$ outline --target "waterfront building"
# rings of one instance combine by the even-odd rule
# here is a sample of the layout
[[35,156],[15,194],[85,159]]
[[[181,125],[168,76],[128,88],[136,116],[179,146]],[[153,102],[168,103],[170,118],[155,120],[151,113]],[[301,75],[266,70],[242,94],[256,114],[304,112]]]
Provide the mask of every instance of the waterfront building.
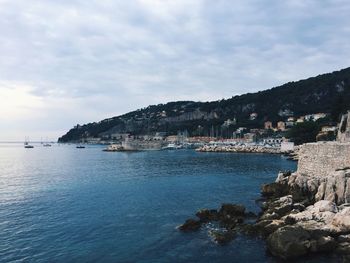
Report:
[[294,126],[295,124],[295,122],[287,121],[286,123],[285,121],[285,126],[286,128],[290,128]]
[[269,129],[273,129],[273,126],[271,121],[267,121],[264,123],[264,127],[267,131]]
[[305,116],[300,116],[297,120],[296,122],[299,123],[303,123],[305,120]]
[[294,151],[294,142],[284,141],[282,141],[281,144],[281,152],[290,152]]
[[250,114],[250,118],[248,119],[252,120],[255,120],[258,116],[258,114],[254,112]]
[[255,142],[256,142],[257,137],[256,134],[252,133],[245,133],[244,135],[244,139],[245,141],[250,143]]
[[277,124],[277,129],[281,131],[284,131],[286,128],[285,122],[281,121],[280,120]]
[[281,142],[282,144],[283,138],[264,138],[263,141],[264,144],[279,144],[280,146]]
[[305,115],[305,120],[308,121],[317,121],[319,119],[324,118],[328,116],[328,114],[324,113],[315,113],[317,114],[313,114]]

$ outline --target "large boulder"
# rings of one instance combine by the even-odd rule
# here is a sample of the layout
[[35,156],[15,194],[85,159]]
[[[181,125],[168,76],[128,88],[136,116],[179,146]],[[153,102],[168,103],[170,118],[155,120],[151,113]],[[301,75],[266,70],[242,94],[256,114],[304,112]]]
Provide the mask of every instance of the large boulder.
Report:
[[332,224],[337,227],[340,228],[341,231],[346,233],[350,233],[350,207],[345,207],[344,209],[335,215],[333,219]]
[[270,235],[267,240],[267,246],[269,251],[275,256],[285,259],[289,259],[298,257],[307,254],[309,250],[310,246],[310,238],[311,238],[310,234],[301,227],[297,226],[287,226],[280,228]]
[[334,250],[337,246],[337,243],[333,237],[329,236],[320,236],[318,239],[314,240],[311,241],[310,246],[310,251],[313,252],[330,252]]
[[274,182],[274,183],[267,184],[263,184],[261,188],[261,192],[262,196],[267,197],[280,197],[285,195],[288,194],[288,185],[277,182],[279,183]]
[[311,205],[310,210],[314,210],[312,211],[316,213],[319,212],[330,212],[334,213],[338,212],[338,209],[335,203],[330,201],[324,200],[323,200],[316,202],[312,207]]
[[200,220],[200,221],[204,222],[213,221],[217,221],[218,219],[218,214],[217,210],[213,209],[209,210],[210,209],[200,209],[196,214],[196,215]]
[[241,205],[231,204],[222,204],[222,205],[219,211],[220,216],[226,217],[227,216],[233,217],[242,216],[242,217],[245,216],[245,207]]
[[234,237],[235,236],[233,232],[231,231],[221,231],[213,230],[209,232],[210,235],[213,239],[215,243],[222,245],[226,244],[231,241]]

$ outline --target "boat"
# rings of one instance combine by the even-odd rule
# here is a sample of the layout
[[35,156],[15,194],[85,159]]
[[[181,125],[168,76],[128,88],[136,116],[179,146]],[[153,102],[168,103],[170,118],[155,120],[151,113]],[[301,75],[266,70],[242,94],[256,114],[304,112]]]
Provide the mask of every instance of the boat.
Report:
[[28,140],[26,137],[24,144],[24,148],[30,149],[28,148],[34,148],[34,146],[29,144]]
[[177,147],[174,143],[170,143],[164,147],[161,148],[164,150],[173,150],[177,149]]
[[48,143],[44,143],[43,146],[46,147],[51,147],[52,145]]
[[76,148],[81,149],[85,148],[85,146],[81,145],[77,145]]

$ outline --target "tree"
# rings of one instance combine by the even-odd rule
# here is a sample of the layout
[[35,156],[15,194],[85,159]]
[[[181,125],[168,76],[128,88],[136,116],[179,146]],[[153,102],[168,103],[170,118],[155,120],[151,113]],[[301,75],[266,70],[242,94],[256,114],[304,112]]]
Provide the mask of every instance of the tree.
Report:
[[316,141],[316,137],[320,130],[320,126],[315,122],[311,121],[307,122],[299,123],[298,124],[294,126],[287,132],[286,137],[290,139],[292,141],[297,145],[298,145],[309,142],[314,142]]

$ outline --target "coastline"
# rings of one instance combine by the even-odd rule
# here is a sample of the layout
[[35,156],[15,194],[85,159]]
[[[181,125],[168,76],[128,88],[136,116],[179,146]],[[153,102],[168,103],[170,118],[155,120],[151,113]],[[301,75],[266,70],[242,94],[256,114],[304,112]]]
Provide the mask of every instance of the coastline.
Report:
[[210,235],[217,244],[223,245],[233,240],[237,234],[259,237],[266,240],[267,249],[270,254],[284,260],[294,259],[313,254],[325,253],[339,256],[345,262],[350,262],[350,154],[350,143],[329,142],[331,143],[312,143],[303,145],[299,150],[298,158],[299,158],[298,168],[297,172],[280,172],[275,181],[261,186],[261,198],[260,202],[261,212],[257,215],[247,212],[244,206],[237,204],[224,204],[218,209],[201,209],[196,214],[196,219],[189,219],[177,228],[181,231],[186,232],[196,231],[208,223],[216,222],[223,228],[218,231],[212,231]]

